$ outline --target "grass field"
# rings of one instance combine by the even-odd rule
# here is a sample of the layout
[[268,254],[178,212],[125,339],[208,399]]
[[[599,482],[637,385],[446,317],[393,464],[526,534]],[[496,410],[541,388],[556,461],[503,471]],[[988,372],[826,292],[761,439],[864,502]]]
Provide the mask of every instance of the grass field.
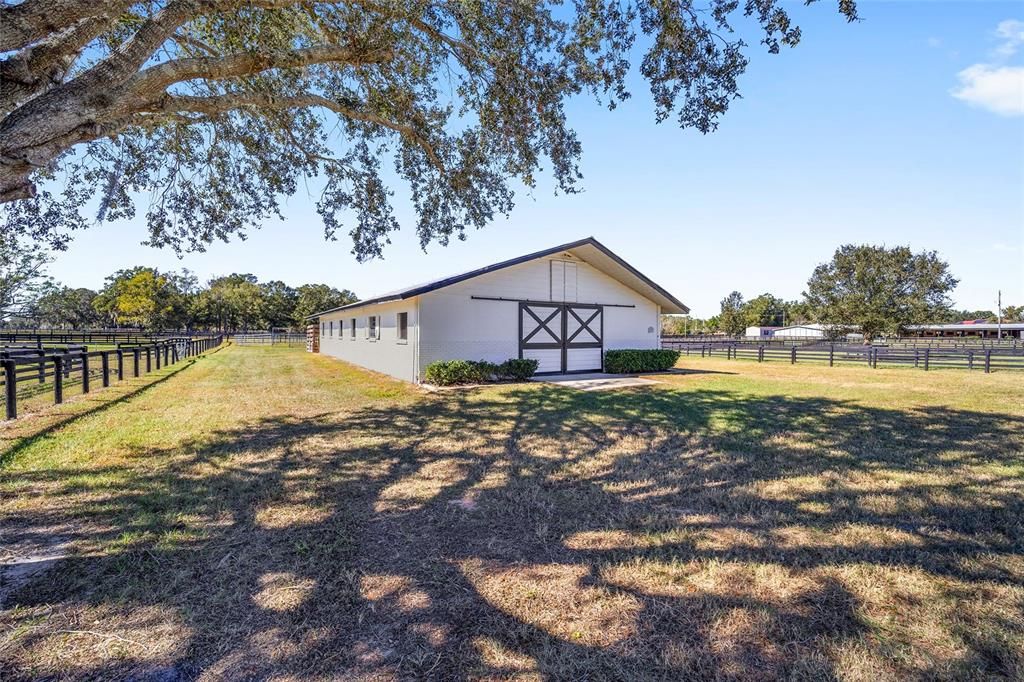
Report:
[[655,387],[591,394],[537,383],[431,394],[294,348],[230,348],[4,427],[0,476],[0,550],[8,556],[6,602],[0,614],[0,679],[51,677],[90,679],[411,679],[1019,679],[1024,677],[1024,382],[1020,374],[808,366],[691,359]]

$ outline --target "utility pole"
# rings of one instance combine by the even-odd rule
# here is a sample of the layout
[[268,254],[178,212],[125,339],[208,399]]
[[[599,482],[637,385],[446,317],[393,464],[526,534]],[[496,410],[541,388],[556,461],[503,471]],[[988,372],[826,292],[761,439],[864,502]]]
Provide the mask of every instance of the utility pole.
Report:
[[1001,326],[1002,320],[1001,297],[1001,290],[998,290],[997,297],[997,340],[1001,340]]

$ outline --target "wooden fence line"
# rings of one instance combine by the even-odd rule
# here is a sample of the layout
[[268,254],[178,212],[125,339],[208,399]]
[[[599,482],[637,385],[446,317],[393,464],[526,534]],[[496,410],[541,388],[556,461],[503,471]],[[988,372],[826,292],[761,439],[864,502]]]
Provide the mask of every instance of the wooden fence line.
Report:
[[55,330],[33,329],[0,329],[0,344],[29,344],[37,346],[75,344],[93,344],[114,345],[121,342],[128,343],[148,343],[175,338],[212,336],[221,332],[202,330],[153,331],[127,330]]
[[728,359],[748,359],[762,362],[775,360],[788,361],[791,365],[800,362],[817,362],[831,366],[838,364],[860,364],[876,369],[880,361],[884,365],[909,366],[926,370],[941,368],[978,369],[988,373],[994,370],[1024,370],[1024,349],[1002,348],[901,348],[839,344],[817,344],[813,346],[791,346],[783,347],[766,344],[740,343],[713,343],[675,344],[668,346],[663,343],[663,347],[669,347],[688,356],[721,357]]
[[[103,387],[110,386],[112,372],[116,374],[116,380],[120,381],[125,379],[125,361],[127,357],[133,377],[176,363],[185,358],[196,356],[220,345],[223,341],[223,334],[198,338],[174,338],[151,343],[119,343],[115,350],[89,351],[86,346],[73,346],[65,348],[8,347],[0,349],[0,383],[4,388],[3,392],[7,419],[16,419],[18,411],[18,384],[33,384],[41,388],[34,395],[44,392],[48,379],[52,379],[54,404],[63,403],[64,386],[75,374],[79,377],[83,393],[90,393],[92,378],[99,378]],[[99,368],[91,360],[99,360]],[[112,371],[112,357],[115,361]]]
[[305,332],[298,333],[282,332],[259,332],[253,333],[234,334],[230,336],[230,340],[240,345],[276,345],[280,344],[289,345],[306,345],[306,336]]
[[[1024,340],[1013,337],[1005,338],[1001,340],[976,337],[900,337],[877,340],[870,345],[879,347],[988,348],[1011,349],[1024,349]],[[839,339],[832,341],[820,338],[802,338],[796,337],[780,338],[664,335],[661,338],[663,348],[675,348],[679,344],[763,344],[767,346],[808,346],[834,343],[838,345],[861,345],[847,340]]]

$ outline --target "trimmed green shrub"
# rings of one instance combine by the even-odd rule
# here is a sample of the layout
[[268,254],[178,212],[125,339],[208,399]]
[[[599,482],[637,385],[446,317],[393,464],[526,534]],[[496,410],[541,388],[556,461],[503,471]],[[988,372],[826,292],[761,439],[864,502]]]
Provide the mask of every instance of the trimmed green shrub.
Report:
[[522,381],[527,379],[537,371],[538,361],[531,359],[510,359],[500,364],[483,361],[449,360],[430,363],[425,369],[424,380],[428,383],[440,386],[483,383],[504,379]]
[[487,380],[481,378],[483,371],[475,362],[460,360],[451,360],[447,361],[437,361],[430,364],[425,368],[425,380],[429,383],[442,386],[461,384],[476,383]]
[[499,365],[483,360],[471,362],[473,379],[471,383],[482,383],[495,380],[499,378]]
[[538,370],[539,362],[535,359],[521,359],[513,358],[505,361],[499,365],[496,374],[501,378],[516,381],[524,381],[530,378]]
[[664,371],[674,366],[680,355],[679,350],[661,349],[621,349],[605,351],[605,371],[611,373],[631,373]]

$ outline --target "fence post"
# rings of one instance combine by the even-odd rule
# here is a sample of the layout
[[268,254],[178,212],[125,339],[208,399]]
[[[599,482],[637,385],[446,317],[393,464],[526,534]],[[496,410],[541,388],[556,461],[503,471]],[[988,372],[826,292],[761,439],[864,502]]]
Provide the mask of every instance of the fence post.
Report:
[[973,371],[974,359],[974,354],[973,350],[968,350],[967,354],[968,364],[968,369]]
[[930,346],[925,348],[924,353],[924,370],[927,371],[929,370],[929,366]]
[[990,371],[991,349],[986,349],[985,354],[985,373],[989,373]]
[[87,352],[83,351],[82,356],[82,382],[83,394],[90,392],[89,360]]
[[170,358],[171,346],[168,341],[164,348],[164,365],[167,366],[170,362]]
[[834,343],[830,345],[829,358],[829,366],[832,367],[834,366],[834,351],[835,347]]
[[55,404],[61,404],[63,401],[63,374],[62,370],[63,360],[63,355],[54,355],[54,400]]
[[795,345],[791,347],[791,364],[795,364],[796,362],[797,348]]
[[136,346],[133,350],[134,362],[134,366],[133,377],[139,377],[140,371],[141,350]]
[[147,374],[152,371],[152,353],[151,348],[147,346],[145,350],[146,352],[146,368],[145,370]]
[[109,387],[109,351],[103,351],[100,356],[101,360],[102,382],[102,387]]
[[914,367],[917,368],[919,367],[919,353],[915,343],[914,354]]
[[45,356],[46,352],[40,348],[37,352],[39,369],[38,370],[38,382],[41,384],[45,384],[46,375],[45,374]]
[[17,382],[16,365],[13,359],[8,358],[3,360],[3,364],[5,387],[6,413],[6,418],[10,420],[17,418]]
[[763,344],[759,346],[758,351],[758,362],[763,362],[764,356],[764,346]]

